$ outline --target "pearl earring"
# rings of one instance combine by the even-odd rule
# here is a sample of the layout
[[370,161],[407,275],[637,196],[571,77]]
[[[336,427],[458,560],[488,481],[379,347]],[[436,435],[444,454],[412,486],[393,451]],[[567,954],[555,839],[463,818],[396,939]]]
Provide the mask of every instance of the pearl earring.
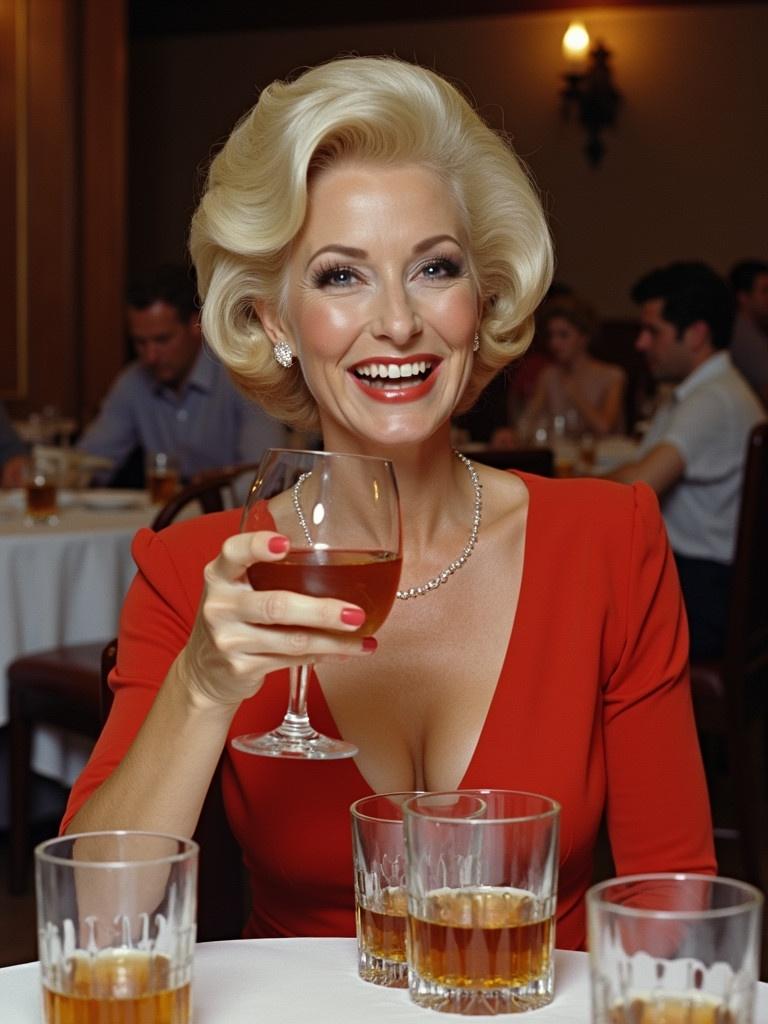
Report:
[[476,331],[474,336],[473,343],[473,352],[478,352],[480,347],[480,338],[479,331]]
[[285,340],[280,340],[275,345],[273,351],[274,357],[277,363],[282,367],[286,369],[290,368],[293,362],[294,355],[291,348]]

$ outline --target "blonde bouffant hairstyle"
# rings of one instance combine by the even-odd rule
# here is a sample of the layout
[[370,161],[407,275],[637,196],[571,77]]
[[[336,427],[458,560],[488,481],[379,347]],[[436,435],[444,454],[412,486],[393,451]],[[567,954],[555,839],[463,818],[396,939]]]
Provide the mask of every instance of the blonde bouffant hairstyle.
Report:
[[355,161],[386,165],[415,164],[429,168],[452,190],[464,219],[471,271],[483,300],[479,351],[457,413],[468,409],[495,373],[526,350],[533,333],[533,315],[550,282],[552,270],[551,241],[542,208],[527,173],[506,140],[487,126],[452,84],[429,70],[392,58],[344,57],[310,69],[292,82],[273,82],[236,126],[210,167],[205,190],[192,221],[189,245],[203,302],[202,325],[206,338],[242,390],[279,419],[301,430],[317,426],[317,409],[297,361],[287,370],[279,366],[253,306],[258,301],[282,310],[287,261],[306,216],[311,175],[340,161]]

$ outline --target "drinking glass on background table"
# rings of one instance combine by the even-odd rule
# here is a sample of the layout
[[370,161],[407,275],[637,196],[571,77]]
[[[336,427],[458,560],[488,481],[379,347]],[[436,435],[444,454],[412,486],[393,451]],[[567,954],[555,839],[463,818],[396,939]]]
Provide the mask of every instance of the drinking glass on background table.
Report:
[[[254,589],[291,591],[318,597],[333,597],[363,608],[366,619],[356,632],[366,636],[374,634],[386,618],[395,599],[401,566],[401,536],[399,499],[392,463],[385,459],[340,453],[269,449],[262,460],[243,512],[240,531],[273,530],[289,538],[290,548],[286,556],[278,561],[254,563],[248,570],[248,578]],[[231,742],[240,751],[268,756],[304,759],[334,759],[355,756],[357,749],[353,744],[321,735],[311,725],[307,711],[308,664],[290,670],[290,701],[282,725],[267,734],[238,736]]]
[[411,999],[419,1005],[447,1012],[484,1015],[528,1010],[551,1003],[554,992],[554,948],[560,804],[541,795],[504,790],[466,790],[427,794],[410,798],[404,806],[408,877],[409,984]]
[[410,791],[373,795],[352,803],[350,810],[352,827],[355,880],[356,926],[358,949],[358,973],[364,980],[387,987],[407,988],[406,925],[407,909],[406,866],[403,825],[403,802],[419,793]]
[[180,486],[180,474],[178,462],[174,455],[163,452],[152,452],[147,454],[145,465],[145,471],[146,485],[150,500],[153,505],[163,505],[175,495]]
[[33,451],[23,471],[23,482],[25,498],[26,521],[27,525],[55,525],[58,521],[58,491],[61,473],[59,464],[54,460],[45,457]]
[[591,888],[586,895],[590,958],[593,1024],[752,1024],[759,965],[762,893],[746,883],[725,878],[697,875],[649,874],[610,879]]
[[45,1024],[90,1024],[94,1021],[108,1021],[112,1024],[189,1024],[191,1017],[190,989],[196,932],[196,887],[198,846],[192,840],[155,833],[121,831],[66,836],[45,842],[35,849],[38,946],[42,977]]

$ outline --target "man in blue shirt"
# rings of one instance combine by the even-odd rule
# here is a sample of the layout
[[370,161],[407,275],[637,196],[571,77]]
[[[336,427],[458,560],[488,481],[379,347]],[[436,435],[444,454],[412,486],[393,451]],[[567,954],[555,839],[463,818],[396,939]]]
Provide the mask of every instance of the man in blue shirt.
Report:
[[145,452],[164,452],[176,456],[183,479],[204,470],[238,463],[257,461],[266,448],[286,445],[286,429],[237,390],[225,370],[203,343],[192,272],[180,267],[163,267],[132,285],[127,296],[127,325],[137,358],[120,373],[104,401],[98,417],[89,425],[77,445],[82,451],[113,459],[112,481],[138,447]]
[[734,556],[748,439],[752,428],[765,419],[765,413],[744,378],[732,364],[728,350],[734,314],[733,298],[725,281],[708,266],[698,262],[677,262],[658,268],[643,276],[632,289],[632,298],[640,307],[640,332],[635,346],[644,353],[654,378],[675,386],[656,410],[640,446],[639,457],[607,474],[613,479],[629,483],[645,481],[657,492],[676,563],[687,610],[693,660],[721,657],[726,633],[731,567]]

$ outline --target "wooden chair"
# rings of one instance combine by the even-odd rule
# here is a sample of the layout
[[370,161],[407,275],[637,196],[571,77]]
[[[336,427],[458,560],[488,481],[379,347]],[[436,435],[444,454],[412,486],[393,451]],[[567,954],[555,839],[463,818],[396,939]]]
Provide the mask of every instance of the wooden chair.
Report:
[[[68,729],[94,740],[98,737],[104,718],[101,705],[104,694],[101,684],[103,656],[108,657],[107,639],[93,643],[61,646],[20,656],[11,663],[7,670],[9,689],[9,745],[10,749],[9,794],[10,811],[8,891],[17,894],[25,891],[29,861],[29,821],[31,781],[31,747],[33,730],[38,724]],[[239,480],[255,472],[256,464],[248,463],[200,474],[157,512],[151,525],[152,530],[162,529],[196,502],[202,513],[217,511],[237,503],[234,487]]]
[[768,423],[753,428],[749,439],[731,584],[725,651],[721,660],[691,663],[691,682],[697,726],[704,741],[710,735],[724,736],[728,762],[728,779],[732,793],[744,878],[761,887],[762,880],[762,821],[768,778],[765,728],[768,721]]

